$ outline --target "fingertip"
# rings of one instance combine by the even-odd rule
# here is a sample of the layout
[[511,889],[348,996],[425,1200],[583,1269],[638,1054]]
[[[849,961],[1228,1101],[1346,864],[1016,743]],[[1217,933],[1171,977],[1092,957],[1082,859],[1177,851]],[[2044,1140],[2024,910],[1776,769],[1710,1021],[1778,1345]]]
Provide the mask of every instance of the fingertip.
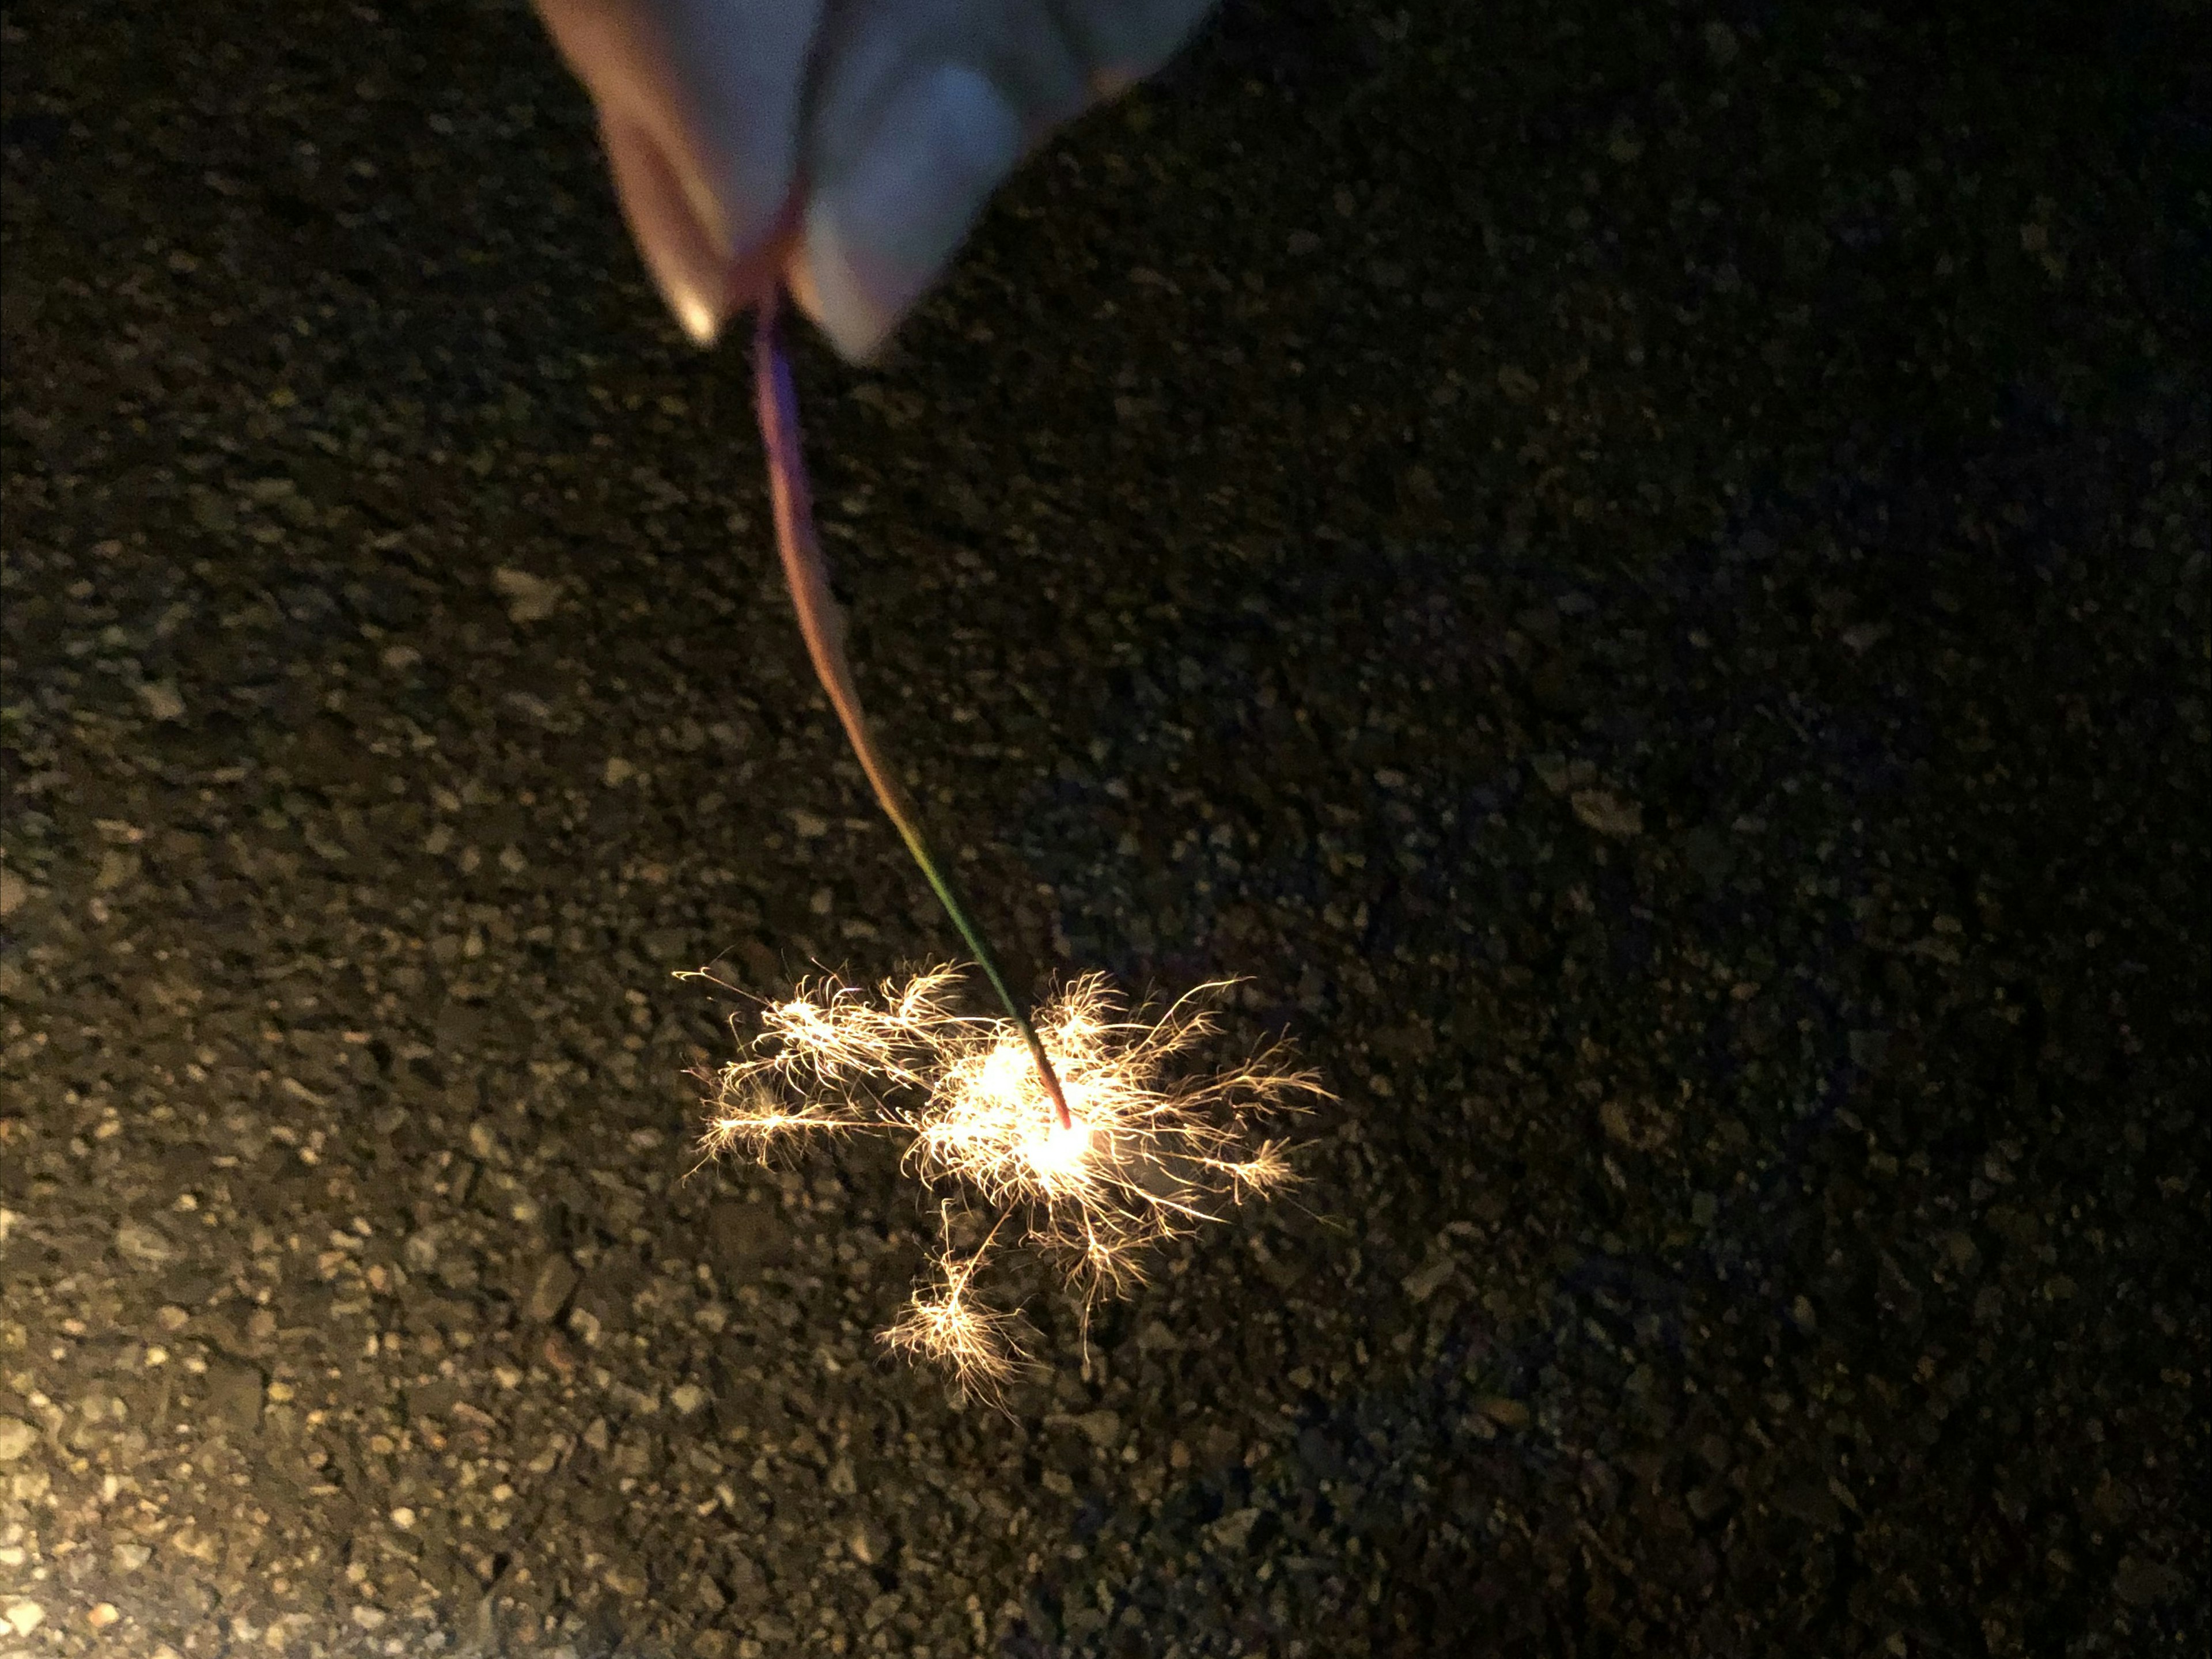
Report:
[[795,240],[785,256],[781,271],[783,284],[794,306],[807,318],[826,331],[818,291],[814,283],[807,240],[803,236]]
[[880,295],[858,277],[854,252],[848,246],[835,216],[818,206],[809,207],[803,244],[793,258],[788,287],[795,302],[830,340],[841,356],[854,365],[866,364],[890,332],[902,307],[893,299]]
[[729,264],[696,215],[670,164],[646,129],[633,123],[610,118],[603,123],[604,138],[623,213],[657,289],[685,334],[701,347],[713,343],[732,309],[726,274]]
[[973,225],[990,192],[1018,161],[1026,138],[1022,123],[1006,98],[985,75],[964,64],[943,62],[914,76],[885,105],[866,143],[837,176],[823,181],[807,206],[803,252],[792,291],[844,357],[858,363],[873,355],[906,311],[925,293]]

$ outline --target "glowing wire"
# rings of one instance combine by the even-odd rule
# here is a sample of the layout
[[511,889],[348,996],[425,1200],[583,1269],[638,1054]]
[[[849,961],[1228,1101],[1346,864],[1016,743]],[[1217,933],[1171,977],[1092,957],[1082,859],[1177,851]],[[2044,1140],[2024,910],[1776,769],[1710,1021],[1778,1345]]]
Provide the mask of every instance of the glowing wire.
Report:
[[1072,1127],[1068,1105],[1045,1048],[1009,986],[997,959],[931,844],[918,813],[878,749],[858,697],[844,647],[844,622],[832,593],[815,531],[798,425],[795,389],[777,326],[777,301],[773,289],[758,305],[755,350],[757,415],[766,453],[780,557],[811,660],[878,799],[1022,1036],[1062,1128]]

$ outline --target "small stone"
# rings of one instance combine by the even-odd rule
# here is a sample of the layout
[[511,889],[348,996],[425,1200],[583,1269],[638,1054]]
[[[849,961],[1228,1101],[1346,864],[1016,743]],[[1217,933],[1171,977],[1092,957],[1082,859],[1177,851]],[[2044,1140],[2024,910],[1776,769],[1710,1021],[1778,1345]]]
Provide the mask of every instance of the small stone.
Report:
[[1402,1287],[1412,1300],[1417,1304],[1424,1302],[1448,1282],[1457,1271],[1457,1264],[1449,1255],[1437,1255],[1414,1273],[1405,1277],[1401,1281]]
[[1570,760],[1556,752],[1535,756],[1531,764],[1548,792],[1557,795],[1583,788],[1594,781],[1596,775],[1595,764],[1585,759]]
[[766,1204],[726,1200],[714,1206],[708,1217],[708,1238],[718,1269],[729,1279],[741,1283],[758,1267],[776,1264],[784,1252],[787,1234],[779,1214]]
[[10,1417],[0,1418],[0,1463],[11,1462],[26,1455],[39,1441],[40,1435],[33,1425],[20,1419]]
[[95,891],[111,892],[125,885],[137,877],[141,868],[141,860],[137,854],[123,848],[109,848],[103,852],[93,884]]
[[1475,1402],[1477,1410],[1501,1427],[1516,1431],[1527,1428],[1531,1419],[1528,1407],[1520,1401],[1505,1396],[1487,1396]]
[[1632,800],[1625,800],[1609,790],[1587,789],[1575,792],[1570,798],[1576,817],[1589,828],[1611,838],[1626,840],[1642,834],[1641,805]]
[[21,1598],[10,1602],[0,1615],[18,1638],[27,1638],[44,1622],[46,1613],[40,1603],[27,1598]]
[[1227,1513],[1207,1526],[1206,1532],[1214,1547],[1224,1551],[1240,1551],[1243,1549],[1261,1514],[1259,1508],[1250,1507]]
[[166,680],[138,685],[137,694],[149,714],[158,722],[175,721],[182,719],[185,711],[185,702],[174,682]]
[[241,1432],[251,1430],[259,1424],[264,1401],[264,1377],[258,1370],[249,1364],[226,1358],[210,1361],[204,1379],[206,1415],[218,1425]]
[[708,1396],[705,1391],[696,1384],[688,1382],[678,1385],[671,1391],[670,1402],[679,1416],[690,1416],[700,1409],[707,1401]]
[[118,1226],[114,1236],[115,1248],[125,1260],[143,1267],[154,1267],[168,1263],[176,1255],[174,1248],[164,1235],[146,1223],[127,1219]]
[[509,566],[495,569],[491,579],[494,588],[507,603],[509,619],[517,623],[535,623],[551,616],[557,608],[562,585]]
[[532,1276],[524,1300],[523,1311],[526,1317],[534,1323],[547,1323],[553,1320],[571,1295],[580,1275],[565,1255],[553,1255],[543,1261]]
[[112,1603],[104,1601],[94,1605],[86,1614],[87,1623],[96,1630],[104,1629],[118,1621],[121,1616],[118,1611]]
[[384,1610],[367,1604],[356,1604],[349,1610],[349,1618],[355,1625],[367,1631],[374,1631],[381,1628],[387,1620],[388,1615]]
[[143,1568],[150,1558],[150,1547],[142,1543],[131,1541],[115,1544],[111,1553],[111,1559],[117,1571],[123,1573],[134,1572]]
[[410,1235],[402,1244],[402,1256],[405,1266],[411,1273],[421,1273],[430,1272],[436,1264],[438,1255],[438,1241],[435,1229],[421,1229]]

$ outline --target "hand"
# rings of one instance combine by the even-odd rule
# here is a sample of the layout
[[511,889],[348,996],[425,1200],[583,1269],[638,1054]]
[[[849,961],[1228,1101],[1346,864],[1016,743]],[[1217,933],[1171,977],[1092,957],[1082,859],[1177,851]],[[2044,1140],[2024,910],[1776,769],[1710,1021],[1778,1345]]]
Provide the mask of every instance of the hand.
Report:
[[941,271],[1003,178],[1052,129],[1162,66],[1209,8],[1212,0],[536,0],[556,43],[594,100],[623,213],[656,284],[684,329],[702,344],[779,278],[848,360],[868,358]]

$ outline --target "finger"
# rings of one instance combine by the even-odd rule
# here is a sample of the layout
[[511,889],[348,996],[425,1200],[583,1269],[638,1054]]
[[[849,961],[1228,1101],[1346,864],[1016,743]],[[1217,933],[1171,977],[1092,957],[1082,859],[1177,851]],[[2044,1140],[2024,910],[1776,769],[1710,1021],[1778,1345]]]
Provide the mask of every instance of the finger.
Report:
[[935,279],[1020,156],[1054,127],[1164,61],[1206,9],[1203,0],[1147,0],[1116,6],[1109,0],[860,0],[834,7],[824,21],[817,83],[807,113],[802,163],[810,184],[803,242],[790,272],[793,295],[849,360],[866,360]]
[[686,331],[704,343],[751,294],[737,276],[747,258],[761,257],[794,185],[799,104],[808,47],[822,9],[821,0],[775,0],[763,6],[738,0],[537,0],[560,51],[594,99],[623,210],[656,285]]
[[857,362],[872,355],[901,315],[920,297],[968,233],[990,193],[1020,159],[1028,142],[1024,122],[994,82],[969,64],[943,61],[918,67],[868,114],[865,147],[814,185],[804,220],[804,275],[793,289],[843,356]]

